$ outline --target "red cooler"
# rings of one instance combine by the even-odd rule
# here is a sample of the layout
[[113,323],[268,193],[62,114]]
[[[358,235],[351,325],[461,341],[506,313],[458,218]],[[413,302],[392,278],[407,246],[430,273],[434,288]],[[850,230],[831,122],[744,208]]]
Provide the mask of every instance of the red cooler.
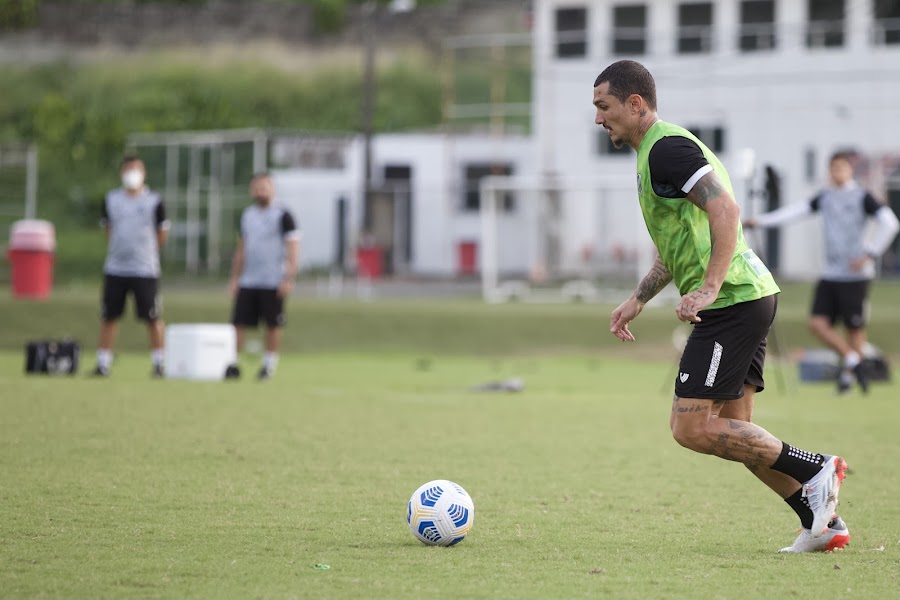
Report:
[[11,278],[13,297],[25,299],[44,299],[49,297],[52,287],[54,255],[56,243],[54,226],[50,222],[41,220],[20,220],[12,224],[8,247],[8,257],[11,267]]
[[357,268],[358,276],[365,279],[380,279],[384,271],[384,258],[382,248],[377,246],[369,246],[367,247],[361,247],[357,249]]
[[478,268],[477,259],[477,242],[473,241],[463,241],[458,243],[458,273],[461,275],[473,275],[477,273]]

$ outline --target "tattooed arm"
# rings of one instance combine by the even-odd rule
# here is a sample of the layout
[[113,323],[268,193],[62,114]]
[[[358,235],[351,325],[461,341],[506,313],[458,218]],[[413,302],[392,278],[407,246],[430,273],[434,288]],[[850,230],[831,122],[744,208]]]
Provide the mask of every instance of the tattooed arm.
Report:
[[690,201],[708,214],[711,245],[711,255],[707,266],[703,285],[698,289],[684,296],[675,312],[681,320],[695,322],[701,321],[696,313],[712,304],[716,299],[731,263],[732,257],[736,246],[740,209],[731,195],[719,180],[713,170],[703,176],[693,187],[687,196]]
[[620,341],[634,341],[635,339],[628,327],[629,323],[640,313],[644,305],[655,296],[672,280],[672,276],[658,255],[650,271],[643,279],[631,297],[614,310],[611,316],[610,330]]
[[672,276],[663,263],[658,254],[653,266],[650,271],[642,280],[633,295],[635,299],[644,304],[657,295],[668,283],[672,281]]

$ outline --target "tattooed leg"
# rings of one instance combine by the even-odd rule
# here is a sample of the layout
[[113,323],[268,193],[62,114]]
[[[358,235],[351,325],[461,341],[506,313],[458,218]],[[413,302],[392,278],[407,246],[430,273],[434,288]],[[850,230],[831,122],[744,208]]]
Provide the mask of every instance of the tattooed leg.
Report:
[[[800,482],[789,476],[765,466],[758,466],[746,465],[749,470],[761,481],[780,496],[785,499],[795,493],[801,486]],[[756,390],[755,386],[745,385],[744,390],[744,397],[740,399],[726,402],[719,413],[719,417],[749,422],[752,421],[753,405]]]
[[674,438],[683,446],[700,453],[709,454],[728,460],[742,463],[752,470],[766,468],[775,463],[781,452],[782,442],[762,428],[752,423],[736,419],[719,417],[725,402],[702,399],[677,398],[673,401],[671,425]]

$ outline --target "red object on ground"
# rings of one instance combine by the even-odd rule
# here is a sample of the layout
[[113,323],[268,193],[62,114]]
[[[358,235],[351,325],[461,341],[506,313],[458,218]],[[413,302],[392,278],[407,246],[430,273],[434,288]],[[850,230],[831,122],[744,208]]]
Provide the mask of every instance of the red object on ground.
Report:
[[23,299],[48,299],[52,288],[55,244],[55,229],[50,222],[38,220],[21,220],[12,224],[7,254],[11,268],[11,283],[13,297]]
[[474,275],[477,271],[477,242],[473,241],[464,241],[458,243],[458,272],[462,275]]
[[357,272],[359,277],[370,279],[378,279],[383,275],[384,267],[383,253],[382,248],[375,246],[371,246],[357,249]]

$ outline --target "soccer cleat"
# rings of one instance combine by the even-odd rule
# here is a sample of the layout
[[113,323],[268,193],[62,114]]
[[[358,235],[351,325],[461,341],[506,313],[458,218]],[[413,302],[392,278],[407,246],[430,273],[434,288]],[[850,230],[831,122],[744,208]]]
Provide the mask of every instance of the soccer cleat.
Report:
[[828,552],[845,547],[850,541],[850,533],[848,528],[839,516],[833,516],[829,526],[821,536],[815,538],[811,534],[811,530],[801,529],[800,534],[791,546],[785,547],[777,552],[782,553]]
[[864,367],[864,362],[859,362],[852,370],[858,384],[863,394],[867,394],[869,390],[869,375],[865,366]]
[[226,380],[231,379],[239,379],[241,375],[240,367],[236,364],[232,364],[227,367],[224,376]]
[[109,369],[101,366],[97,365],[90,375],[93,377],[100,377],[104,378],[109,376]]
[[257,375],[257,380],[262,381],[267,380],[271,378],[272,374],[266,367],[261,367]]
[[802,496],[806,498],[814,517],[810,531],[810,535],[814,538],[821,537],[827,529],[827,525],[835,511],[838,501],[839,490],[847,469],[847,464],[840,456],[826,456],[824,465],[816,475],[802,485]]
[[851,389],[854,378],[863,394],[868,394],[870,379],[865,363],[861,362],[851,369],[845,369],[839,374],[837,382],[837,394],[842,395],[848,393]]
[[838,377],[836,391],[837,395],[842,395],[847,393],[851,390],[852,384],[852,379],[848,377],[845,378],[843,373]]
[[154,364],[151,376],[154,378],[164,378],[164,367],[160,364]]

